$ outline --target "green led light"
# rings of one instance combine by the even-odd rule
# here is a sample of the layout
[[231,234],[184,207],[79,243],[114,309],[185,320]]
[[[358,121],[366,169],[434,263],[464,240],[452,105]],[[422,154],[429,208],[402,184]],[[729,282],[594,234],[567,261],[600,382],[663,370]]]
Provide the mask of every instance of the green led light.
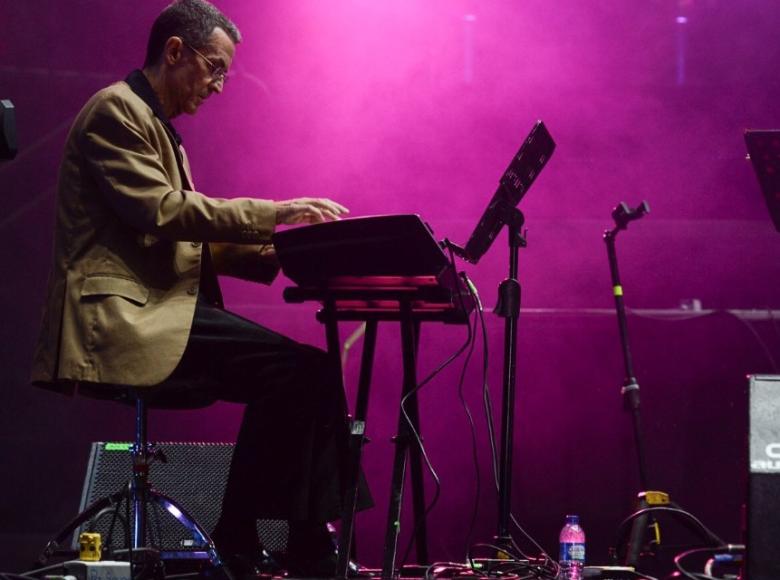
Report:
[[104,451],[118,451],[127,452],[131,450],[132,444],[130,443],[121,443],[111,442],[105,444]]

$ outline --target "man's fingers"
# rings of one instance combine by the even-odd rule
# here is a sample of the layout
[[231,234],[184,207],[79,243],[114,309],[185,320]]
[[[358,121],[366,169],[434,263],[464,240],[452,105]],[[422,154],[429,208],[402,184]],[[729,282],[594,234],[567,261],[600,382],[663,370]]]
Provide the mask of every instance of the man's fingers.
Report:
[[322,211],[331,214],[332,216],[337,217],[343,214],[349,213],[349,210],[344,206],[329,199],[321,198],[323,199],[316,199],[310,200],[310,203],[318,208]]
[[310,223],[320,223],[326,220],[324,213],[320,209],[312,205],[310,205],[305,208],[303,215],[306,220]]
[[328,204],[333,211],[339,215],[344,214],[348,214],[349,212],[348,208],[334,201],[330,200],[323,200],[328,202]]
[[327,220],[339,220],[343,212],[337,212],[327,208],[323,208],[321,211],[322,216]]
[[277,202],[278,212],[277,218],[279,222],[285,224],[318,223],[340,219],[342,215],[349,213],[349,211],[345,206],[326,198],[298,198],[282,202]]

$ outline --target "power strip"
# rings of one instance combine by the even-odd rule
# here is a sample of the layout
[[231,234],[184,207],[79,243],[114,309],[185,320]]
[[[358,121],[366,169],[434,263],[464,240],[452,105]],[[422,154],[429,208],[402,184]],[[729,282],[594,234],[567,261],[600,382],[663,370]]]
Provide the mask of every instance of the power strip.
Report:
[[86,561],[74,560],[63,563],[66,575],[75,577],[78,580],[131,580],[130,566],[129,562],[112,561],[102,561],[92,562]]

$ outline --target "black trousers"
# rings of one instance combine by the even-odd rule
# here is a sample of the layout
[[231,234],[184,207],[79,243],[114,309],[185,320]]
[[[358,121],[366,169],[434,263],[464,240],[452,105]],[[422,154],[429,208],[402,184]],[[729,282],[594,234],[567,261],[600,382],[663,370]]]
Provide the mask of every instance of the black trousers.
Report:
[[[182,359],[168,382],[161,387],[169,395],[182,395],[204,400],[221,400],[246,404],[227,483],[220,524],[223,528],[243,521],[261,519],[324,522],[337,519],[341,512],[342,485],[345,480],[348,439],[347,407],[339,372],[324,351],[295,341],[199,299],[189,340]],[[363,482],[360,508],[371,505],[370,496]]]

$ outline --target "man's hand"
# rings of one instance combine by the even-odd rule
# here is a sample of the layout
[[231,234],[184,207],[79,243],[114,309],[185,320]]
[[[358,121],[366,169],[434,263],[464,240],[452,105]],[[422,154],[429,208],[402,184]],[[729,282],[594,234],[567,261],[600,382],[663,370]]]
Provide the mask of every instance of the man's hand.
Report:
[[290,200],[275,202],[277,212],[276,219],[276,223],[285,225],[321,223],[322,222],[340,219],[342,215],[350,213],[347,208],[331,200],[323,198],[298,198]]

